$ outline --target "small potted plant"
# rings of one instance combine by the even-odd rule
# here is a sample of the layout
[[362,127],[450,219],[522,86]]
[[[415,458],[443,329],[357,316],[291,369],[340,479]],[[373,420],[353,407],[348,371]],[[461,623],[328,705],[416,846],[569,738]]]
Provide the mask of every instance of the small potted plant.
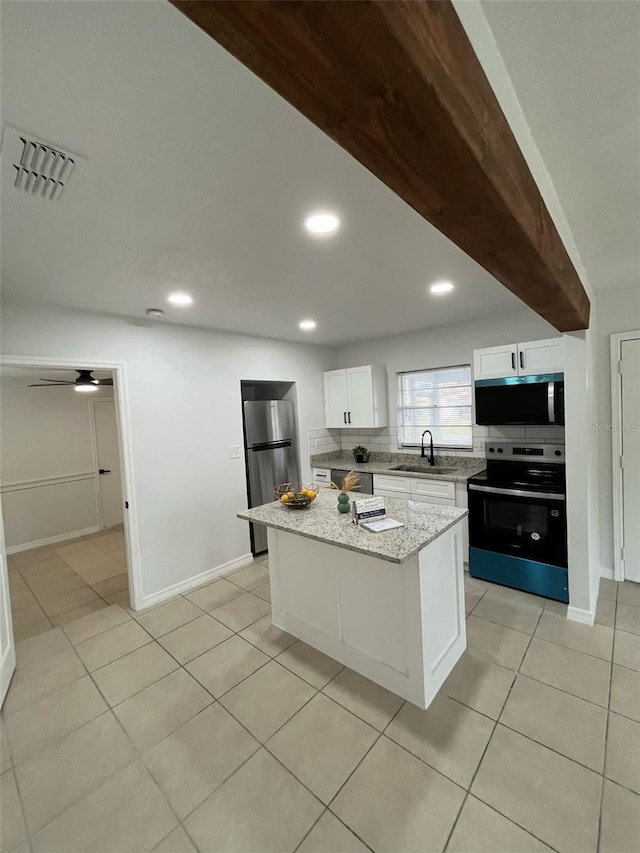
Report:
[[352,452],[356,463],[365,463],[369,461],[369,457],[370,453],[368,449],[361,445],[359,445],[353,448]]

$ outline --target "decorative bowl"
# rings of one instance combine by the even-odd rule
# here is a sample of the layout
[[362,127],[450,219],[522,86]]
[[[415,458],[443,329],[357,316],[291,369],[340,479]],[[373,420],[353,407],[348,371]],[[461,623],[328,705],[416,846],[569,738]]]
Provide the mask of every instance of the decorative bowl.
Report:
[[296,509],[300,509],[308,507],[315,499],[318,493],[319,486],[315,484],[293,483],[287,483],[277,486],[274,490],[274,498],[287,508]]

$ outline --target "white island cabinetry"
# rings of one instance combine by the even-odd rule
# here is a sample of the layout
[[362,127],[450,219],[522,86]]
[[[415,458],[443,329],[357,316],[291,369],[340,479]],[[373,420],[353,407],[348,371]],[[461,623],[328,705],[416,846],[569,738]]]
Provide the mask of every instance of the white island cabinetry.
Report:
[[365,531],[337,512],[335,494],[323,490],[309,510],[289,510],[275,503],[242,512],[238,517],[268,525],[272,613],[273,624],[422,708],[427,708],[466,647],[462,545],[465,510],[402,500],[388,500],[387,513],[405,524],[403,528],[378,534]]

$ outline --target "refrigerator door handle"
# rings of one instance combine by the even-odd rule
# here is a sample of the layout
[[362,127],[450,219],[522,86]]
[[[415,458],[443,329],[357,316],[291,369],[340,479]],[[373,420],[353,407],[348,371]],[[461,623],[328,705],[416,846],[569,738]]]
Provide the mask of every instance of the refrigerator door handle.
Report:
[[284,440],[277,442],[269,442],[257,444],[252,445],[249,449],[255,451],[273,450],[272,449],[291,447],[293,442],[290,440]]

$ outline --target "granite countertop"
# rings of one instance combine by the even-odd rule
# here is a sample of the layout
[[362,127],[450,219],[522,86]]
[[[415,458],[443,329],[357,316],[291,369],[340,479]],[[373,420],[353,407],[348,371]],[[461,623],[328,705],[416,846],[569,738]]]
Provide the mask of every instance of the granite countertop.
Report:
[[[372,459],[367,463],[355,463],[352,454],[346,454],[327,459],[316,456],[311,456],[311,468],[319,468],[353,470],[357,472],[423,479],[459,482],[466,482],[468,478],[487,468],[484,458],[472,457],[468,459],[460,457],[436,457],[436,463],[434,467],[429,466],[428,460],[422,460],[419,456],[406,454],[395,454],[393,459],[386,461]],[[400,464],[406,464],[414,466],[424,466],[424,472],[395,471],[391,468]],[[447,473],[438,473],[438,469],[444,467],[456,469]]]
[[[238,518],[267,525],[271,527],[397,564],[402,564],[468,514],[466,509],[393,498],[384,498],[388,517],[403,522],[405,527],[379,533],[374,533],[364,530],[353,523],[349,514],[340,514],[337,509],[337,491],[326,489],[320,491],[316,499],[308,508],[300,510],[289,509],[276,501],[238,513]],[[358,497],[357,492],[350,497]]]

